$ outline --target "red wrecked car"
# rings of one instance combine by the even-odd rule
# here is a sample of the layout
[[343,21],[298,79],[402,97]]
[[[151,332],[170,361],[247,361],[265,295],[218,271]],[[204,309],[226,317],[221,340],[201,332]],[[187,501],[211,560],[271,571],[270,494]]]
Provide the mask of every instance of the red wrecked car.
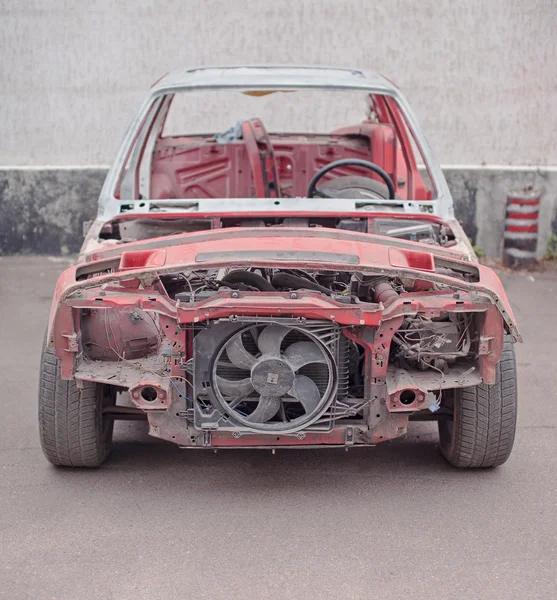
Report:
[[507,297],[495,272],[478,263],[468,240],[454,216],[451,194],[413,113],[400,91],[384,77],[358,70],[314,67],[223,67],[186,70],[165,75],[152,89],[126,134],[100,195],[98,216],[89,229],[77,263],[62,273],[56,285],[42,358],[39,397],[40,438],[47,459],[58,466],[97,467],[109,456],[114,419],[147,419],[151,435],[187,448],[252,448],[369,446],[406,435],[410,420],[438,421],[441,453],[454,467],[494,467],[507,461],[513,445],[517,407],[516,367],[513,343],[521,339]]

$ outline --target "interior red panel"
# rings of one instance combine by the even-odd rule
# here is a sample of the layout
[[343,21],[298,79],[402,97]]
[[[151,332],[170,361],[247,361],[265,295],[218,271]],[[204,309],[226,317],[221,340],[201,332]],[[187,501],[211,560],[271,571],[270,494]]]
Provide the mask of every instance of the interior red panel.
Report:
[[[262,195],[260,189],[255,189],[253,177],[253,154],[250,161],[249,149],[244,139],[225,143],[218,143],[213,135],[159,139],[154,153],[151,186],[151,198],[236,198],[257,197]],[[312,176],[317,170],[335,160],[353,158],[371,161],[382,167],[393,178],[399,198],[405,199],[407,195],[405,185],[399,186],[398,181],[405,178],[406,167],[398,149],[391,125],[365,122],[358,125],[324,135],[300,134],[269,134],[268,138],[279,184],[280,197],[304,197]],[[361,175],[380,179],[368,170],[356,167],[344,167],[335,170],[324,179],[348,175]]]

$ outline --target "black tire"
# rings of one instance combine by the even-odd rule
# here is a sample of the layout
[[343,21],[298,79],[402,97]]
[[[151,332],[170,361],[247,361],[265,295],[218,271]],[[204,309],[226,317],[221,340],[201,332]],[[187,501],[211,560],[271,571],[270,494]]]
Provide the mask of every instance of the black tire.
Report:
[[323,183],[322,188],[324,191],[335,192],[337,197],[367,200],[371,198],[385,199],[389,199],[389,191],[386,185],[370,178],[359,176],[342,176]]
[[84,381],[81,389],[77,387],[75,380],[63,380],[60,376],[60,365],[53,349],[44,346],[41,359],[39,393],[39,432],[42,450],[48,461],[57,466],[88,467],[99,467],[110,453],[114,420],[102,418],[102,407],[115,404],[115,389],[107,385]]
[[514,442],[517,419],[517,377],[515,353],[512,341],[506,336],[501,360],[496,367],[496,382],[492,385],[481,384],[473,387],[451,390],[446,406],[453,409],[453,421],[439,421],[440,448],[444,457],[452,466],[460,468],[487,468],[499,466],[509,458]]

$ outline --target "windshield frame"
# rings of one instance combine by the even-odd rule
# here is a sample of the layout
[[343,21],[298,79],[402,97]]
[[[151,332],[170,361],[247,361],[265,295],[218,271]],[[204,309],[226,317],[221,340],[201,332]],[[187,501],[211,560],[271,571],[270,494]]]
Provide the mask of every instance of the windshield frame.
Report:
[[[446,220],[454,219],[452,199],[444,176],[420,127],[418,120],[401,92],[396,87],[389,88],[384,85],[326,85],[309,82],[302,85],[298,81],[295,86],[288,82],[271,85],[267,82],[248,86],[239,84],[190,85],[180,84],[169,86],[163,81],[153,88],[141,106],[138,113],[128,128],[113,164],[108,174],[99,199],[98,219],[108,220],[122,213],[146,214],[156,212],[217,212],[228,211],[249,212],[267,210],[271,211],[308,212],[353,211],[361,208],[363,212],[373,210],[374,203],[378,210],[386,206],[395,212],[412,213],[420,212],[434,214]],[[121,189],[126,167],[136,172],[135,166],[129,162],[132,158],[139,159],[145,148],[145,144],[139,144],[142,148],[140,154],[135,151],[142,136],[146,140],[153,129],[161,124],[174,94],[202,91],[222,90],[245,92],[262,92],[271,89],[278,91],[288,91],[300,89],[309,89],[333,91],[358,91],[382,98],[395,116],[393,124],[399,136],[405,157],[414,157],[408,140],[404,140],[404,125],[413,139],[436,193],[435,200],[371,200],[365,202],[365,208],[357,206],[363,203],[350,199],[333,199],[332,203],[302,198],[281,198],[279,203],[272,199],[264,198],[247,198],[175,199],[163,200],[123,198]]]

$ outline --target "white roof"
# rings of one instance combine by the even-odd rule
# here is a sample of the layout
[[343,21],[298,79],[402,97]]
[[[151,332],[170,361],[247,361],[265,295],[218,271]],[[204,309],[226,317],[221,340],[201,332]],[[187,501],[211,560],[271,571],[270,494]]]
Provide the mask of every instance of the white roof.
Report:
[[364,90],[396,95],[397,88],[381,75],[357,69],[315,66],[284,66],[263,65],[259,66],[230,66],[184,69],[171,72],[161,78],[152,88],[152,94],[157,95],[164,92],[182,89],[211,88],[271,89],[328,88]]

